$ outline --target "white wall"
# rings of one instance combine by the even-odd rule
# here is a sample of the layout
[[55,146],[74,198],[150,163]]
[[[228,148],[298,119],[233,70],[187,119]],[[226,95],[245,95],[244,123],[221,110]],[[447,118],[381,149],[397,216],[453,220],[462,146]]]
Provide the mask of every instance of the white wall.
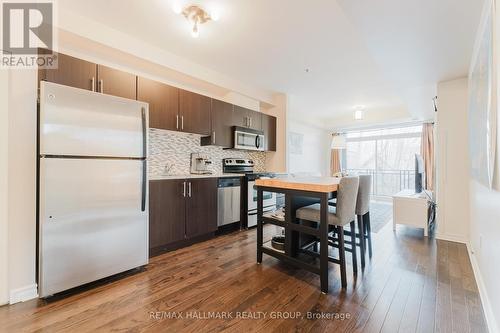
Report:
[[287,118],[288,100],[287,95],[279,93],[275,95],[273,102],[274,106],[267,108],[261,108],[262,112],[273,116],[277,118],[276,135],[276,152],[266,152],[266,171],[283,173],[287,171],[287,167],[288,163],[287,158],[287,139],[288,117]]
[[[500,224],[500,192],[492,190],[472,179],[470,183],[470,236],[469,247],[471,259],[480,291],[485,312],[491,332],[500,332],[500,286],[498,282],[500,275]],[[500,145],[500,133],[497,139],[497,149],[496,170],[493,184],[497,184],[500,180]],[[496,71],[496,79],[494,83],[493,91],[499,92],[500,73],[498,65],[498,50],[494,55]],[[499,17],[500,11],[497,11],[494,21],[496,25],[496,39],[494,44],[497,51],[500,43],[500,22]],[[494,94],[492,107],[498,109],[499,104],[498,95]],[[487,0],[485,4],[485,12],[487,7],[493,0]],[[478,37],[475,49],[476,53],[478,49]],[[500,119],[497,119],[497,125],[500,129]],[[482,25],[478,31],[478,35],[482,32]],[[484,23],[484,17],[481,22]]]
[[455,80],[438,83],[438,95],[439,107],[436,120],[436,169],[437,191],[437,238],[446,239],[466,243],[469,238],[469,208],[467,203],[469,199],[469,164],[467,114],[468,100],[467,77]]
[[9,179],[8,194],[9,205],[8,213],[9,227],[8,234],[9,240],[8,245],[9,259],[8,274],[9,278],[10,302],[14,303],[35,297],[37,293],[35,275],[36,235],[36,126],[37,122],[36,111],[36,70],[12,70],[9,79],[9,120],[8,143],[9,147],[8,158],[8,175]]
[[484,308],[490,318],[494,318],[497,323],[493,324],[491,319],[489,323],[492,332],[494,332],[492,325],[498,326],[496,332],[499,332],[500,314],[500,285],[498,282],[500,275],[500,265],[498,264],[500,260],[500,192],[494,191],[472,180],[470,183],[470,211],[471,215],[470,234],[470,250],[473,252],[471,258],[476,269],[476,277],[479,287],[484,291],[481,295],[483,299],[488,305]]
[[497,263],[500,259],[500,193],[489,189],[470,178],[468,138],[468,100],[467,78],[438,83],[438,100],[436,153],[437,173],[437,230],[436,237],[466,243],[470,252],[470,257],[480,292],[485,312],[491,332],[498,332],[498,322],[500,322],[500,286],[497,281],[500,276],[500,267]]
[[330,133],[328,131],[305,124],[290,118],[288,128],[289,133],[293,132],[303,134],[303,147],[302,154],[292,154],[289,150],[288,157],[288,173],[300,173],[304,172],[309,173],[319,173],[324,176],[329,176],[330,151],[331,137]]
[[8,302],[8,275],[7,271],[8,267],[8,239],[7,235],[8,233],[8,195],[7,193],[8,171],[8,90],[9,72],[6,70],[0,70],[0,305],[4,304]]

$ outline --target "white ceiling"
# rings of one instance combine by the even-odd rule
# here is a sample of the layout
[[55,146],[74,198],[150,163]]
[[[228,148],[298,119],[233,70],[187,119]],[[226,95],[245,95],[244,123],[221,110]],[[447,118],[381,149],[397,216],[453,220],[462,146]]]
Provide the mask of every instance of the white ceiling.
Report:
[[[72,11],[218,72],[259,87],[290,94],[292,116],[325,127],[334,127],[336,119],[352,112],[355,105],[366,105],[366,112],[381,114],[386,110],[409,111],[414,118],[426,118],[433,114],[429,106],[437,81],[467,75],[476,28],[478,24],[483,0],[321,0],[309,1],[287,0],[201,0],[192,2],[208,8],[217,8],[221,20],[202,25],[198,40],[190,37],[186,20],[172,11],[173,0],[152,0],[148,1],[126,0],[65,0],[58,3],[61,8]],[[184,5],[191,1],[179,0]]]

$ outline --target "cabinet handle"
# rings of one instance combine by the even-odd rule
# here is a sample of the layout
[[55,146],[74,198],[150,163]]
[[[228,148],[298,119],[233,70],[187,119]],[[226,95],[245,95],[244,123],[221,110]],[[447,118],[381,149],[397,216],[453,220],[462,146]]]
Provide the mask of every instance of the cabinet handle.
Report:
[[99,80],[99,90],[102,94],[103,92],[103,80],[101,80],[103,79]]
[[215,146],[216,140],[216,133],[217,132],[213,131],[212,136],[212,144],[214,144]]
[[188,195],[190,198],[192,193],[191,188],[191,182],[189,182],[188,185]]
[[179,117],[180,116],[176,115],[176,129],[179,129]]
[[252,117],[250,117],[249,120],[249,127],[252,127]]
[[183,197],[186,197],[186,183],[184,180],[183,185],[183,192],[182,193]]
[[248,117],[243,118],[245,119],[245,127],[248,127]]
[[185,117],[181,116],[181,130],[184,130],[184,118]]
[[95,77],[92,77],[91,80],[91,91],[96,91],[95,86]]

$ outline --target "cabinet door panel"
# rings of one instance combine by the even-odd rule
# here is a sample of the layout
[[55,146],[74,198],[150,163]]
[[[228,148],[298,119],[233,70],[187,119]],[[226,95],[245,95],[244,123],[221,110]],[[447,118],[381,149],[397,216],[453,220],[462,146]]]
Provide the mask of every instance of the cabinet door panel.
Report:
[[217,230],[217,178],[205,178],[203,179],[191,179],[187,181],[191,184],[191,196],[188,196],[186,200],[186,234],[188,238],[196,236],[208,234]]
[[249,128],[256,130],[262,130],[262,113],[260,112],[249,110],[247,112],[249,119]]
[[98,65],[97,69],[98,73],[98,91],[102,93],[130,99],[136,99],[136,76],[132,74],[101,65]]
[[232,104],[217,100],[212,100],[212,104],[211,123],[212,127],[211,138],[212,139],[211,144],[228,148],[232,146],[232,139],[233,133],[232,129],[233,123],[233,106]]
[[149,127],[170,130],[177,130],[178,126],[179,98],[179,89],[159,82],[139,77],[137,78],[137,100],[149,103]]
[[235,126],[245,127],[257,130],[262,130],[262,122],[261,113],[256,111],[251,110],[240,106],[234,106],[233,122]]
[[89,90],[94,90],[96,86],[97,72],[97,65],[94,63],[79,59],[60,53],[57,55],[58,69],[43,69],[39,71],[40,79],[77,88]]
[[180,90],[179,105],[181,120],[181,130],[185,132],[206,135],[210,135],[210,119],[211,99],[208,97],[184,90]]
[[149,247],[150,249],[170,244],[171,243],[185,239],[185,199],[183,195],[183,186],[184,180],[159,180],[150,182],[149,191]]
[[235,105],[234,104],[233,121],[233,125],[236,126],[244,127],[248,127],[249,123],[248,118],[248,109]]
[[277,118],[273,116],[262,114],[262,130],[264,131],[265,139],[265,150],[268,151],[276,151],[276,134]]

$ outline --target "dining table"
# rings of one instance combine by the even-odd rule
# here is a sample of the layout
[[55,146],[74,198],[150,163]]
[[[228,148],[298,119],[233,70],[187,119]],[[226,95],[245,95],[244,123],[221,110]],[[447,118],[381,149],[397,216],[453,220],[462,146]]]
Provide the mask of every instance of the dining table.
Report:
[[[341,178],[333,177],[295,177],[287,176],[281,178],[257,179],[254,186],[257,191],[257,263],[261,265],[263,254],[268,255],[300,268],[304,269],[319,275],[321,292],[328,293],[328,234],[329,230],[328,225],[329,200],[335,197]],[[263,202],[264,192],[271,192],[285,194],[284,218],[277,218],[275,214],[269,213],[263,214]],[[295,213],[297,209],[312,203],[320,203],[320,220],[319,225],[313,226],[300,223],[296,218]],[[300,234],[308,235],[319,242],[319,253],[308,251],[312,255],[319,257],[319,264],[299,258],[298,253],[301,252],[299,238]],[[280,250],[273,247],[271,241],[263,242],[263,224],[270,224],[284,228],[284,249]],[[345,251],[339,251],[339,261],[345,263]],[[341,275],[342,286],[346,285],[345,270]],[[343,238],[343,234],[338,236]]]

